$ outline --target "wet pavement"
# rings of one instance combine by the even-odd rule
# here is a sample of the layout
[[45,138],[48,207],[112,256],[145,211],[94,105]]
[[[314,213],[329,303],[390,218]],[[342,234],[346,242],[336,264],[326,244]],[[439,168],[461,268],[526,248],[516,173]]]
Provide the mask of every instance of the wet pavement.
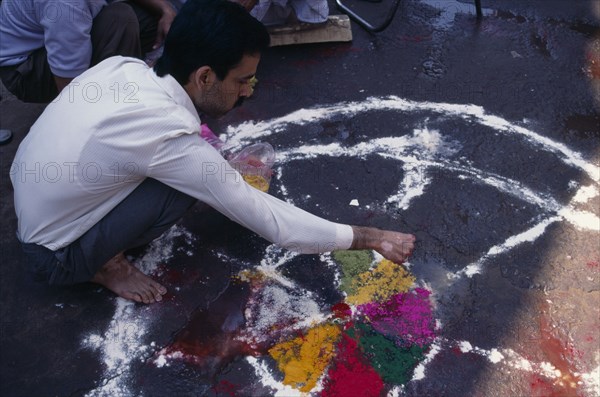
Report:
[[[13,142],[1,147],[1,215],[0,394],[8,396],[291,396],[306,391],[313,395],[468,396],[600,396],[600,195],[600,3],[596,1],[483,1],[485,18],[477,24],[471,2],[404,1],[388,30],[372,36],[353,24],[353,43],[276,47],[262,57],[255,96],[224,119],[208,123],[237,148],[258,141],[269,141],[279,154],[270,193],[333,221],[399,230],[416,234],[419,243],[405,273],[363,261],[361,273],[335,255],[296,255],[281,250],[211,210],[198,205],[174,228],[143,251],[129,253],[139,267],[152,274],[170,290],[165,302],[149,306],[127,303],[93,284],[50,289],[29,280],[14,233],[16,222],[8,173],[16,148],[44,106],[21,103],[2,91],[0,127],[14,132]],[[366,316],[376,303],[388,310],[394,297],[413,304],[400,331],[391,331],[398,318]],[[380,4],[351,3],[375,20],[386,14],[386,0]],[[375,295],[359,295],[375,285]],[[354,370],[352,379],[344,375],[347,368]],[[383,351],[391,365],[379,359]]]

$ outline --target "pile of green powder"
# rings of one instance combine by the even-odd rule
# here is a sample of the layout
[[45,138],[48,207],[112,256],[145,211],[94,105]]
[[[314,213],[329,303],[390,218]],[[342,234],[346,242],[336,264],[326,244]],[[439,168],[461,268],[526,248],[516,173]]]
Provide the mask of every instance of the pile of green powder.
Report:
[[369,270],[370,266],[374,259],[371,251],[365,250],[359,251],[334,251],[332,254],[334,259],[341,267],[342,273],[340,289],[350,295],[356,293],[356,287],[352,285],[352,281],[360,274]]

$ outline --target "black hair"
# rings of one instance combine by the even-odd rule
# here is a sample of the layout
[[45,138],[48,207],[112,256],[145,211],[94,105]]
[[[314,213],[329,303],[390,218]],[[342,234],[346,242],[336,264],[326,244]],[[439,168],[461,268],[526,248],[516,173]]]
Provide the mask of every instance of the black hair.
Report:
[[224,79],[230,70],[239,64],[243,56],[261,53],[268,48],[270,40],[269,34],[263,24],[250,15],[241,5],[227,0],[187,0],[173,22],[165,40],[164,52],[154,67],[155,72],[161,77],[167,74],[171,75],[183,86],[187,83],[192,72],[203,66],[209,66],[215,73],[220,80]]

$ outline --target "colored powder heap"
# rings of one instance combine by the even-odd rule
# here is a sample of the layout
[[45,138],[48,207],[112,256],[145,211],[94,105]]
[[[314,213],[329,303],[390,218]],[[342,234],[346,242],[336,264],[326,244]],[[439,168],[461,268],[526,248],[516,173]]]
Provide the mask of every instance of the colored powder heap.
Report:
[[275,284],[268,284],[260,289],[253,291],[245,310],[246,327],[238,337],[254,347],[261,344],[268,344],[296,334],[299,327],[307,327],[312,323],[317,323],[324,320],[319,305],[307,295],[296,292]]
[[378,372],[384,382],[399,385],[405,384],[412,378],[412,374],[417,364],[424,359],[425,353],[430,346],[423,346],[413,345],[411,347],[401,348],[383,335],[373,331],[369,325],[359,323],[353,328],[348,331],[349,336],[355,339],[358,339],[360,348],[364,354],[369,360],[374,369]]
[[382,379],[377,373],[369,364],[364,362],[356,341],[344,334],[342,339],[338,345],[338,352],[333,364],[330,368],[324,382],[324,389],[321,395],[325,397],[353,396],[358,397],[379,397],[384,386]]
[[346,300],[349,304],[356,305],[360,305],[374,301],[385,301],[395,294],[408,291],[416,279],[402,267],[384,258],[375,268],[360,274],[352,280],[351,290],[357,291],[348,295]]
[[429,299],[430,291],[420,288],[415,288],[412,292],[395,294],[388,300],[382,303],[375,302],[367,303],[358,307],[358,311],[368,319],[375,330],[389,337],[394,338],[401,347],[405,347],[416,343],[418,346],[424,346],[432,343],[435,337],[435,322],[433,318],[431,304]]
[[301,336],[289,341],[276,345],[269,350],[269,354],[277,361],[279,369],[284,373],[284,378],[283,383],[304,392],[308,392],[315,387],[319,379],[331,361],[334,356],[335,350],[335,345],[339,338],[341,331],[336,325],[325,324],[314,328],[310,329],[305,336]]
[[269,183],[265,178],[259,175],[243,175],[243,179],[250,185],[255,188],[263,192],[267,192],[269,189],[270,184]]
[[332,306],[331,310],[334,317],[338,319],[345,320],[349,319],[352,315],[352,310],[350,306],[343,302],[341,302]]
[[332,255],[336,262],[340,264],[342,273],[340,286],[340,290],[350,294],[355,293],[352,286],[352,280],[360,274],[368,271],[373,261],[373,257],[371,251],[365,250],[360,251],[334,251]]

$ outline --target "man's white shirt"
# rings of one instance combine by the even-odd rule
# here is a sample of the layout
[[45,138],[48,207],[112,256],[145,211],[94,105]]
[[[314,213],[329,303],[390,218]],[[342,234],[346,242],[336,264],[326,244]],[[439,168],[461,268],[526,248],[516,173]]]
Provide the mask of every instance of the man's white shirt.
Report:
[[314,253],[350,248],[353,236],[352,227],[320,218],[249,186],[216,150],[199,137],[200,119],[191,100],[183,88],[170,75],[160,78],[141,61],[133,58],[111,57],[74,79],[44,111],[20,145],[10,171],[18,220],[18,235],[21,241],[42,245],[52,250],[63,248],[76,240],[106,215],[146,178],[150,177],[206,203],[233,220],[280,246],[304,253]]

